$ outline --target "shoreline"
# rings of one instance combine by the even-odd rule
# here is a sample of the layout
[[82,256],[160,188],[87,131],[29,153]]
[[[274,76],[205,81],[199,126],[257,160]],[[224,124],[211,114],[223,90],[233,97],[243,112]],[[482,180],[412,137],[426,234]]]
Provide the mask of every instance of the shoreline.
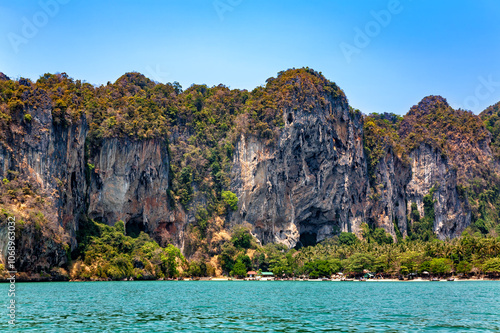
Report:
[[[16,283],[34,283],[57,282],[126,282],[149,281],[178,282],[203,282],[207,281],[224,282],[369,282],[373,283],[380,282],[400,282],[404,283],[411,282],[469,282],[492,281],[500,281],[500,278],[479,278],[463,279],[455,278],[451,281],[449,281],[445,278],[433,281],[430,279],[422,279],[402,280],[389,278],[385,279],[366,279],[368,280],[350,279],[346,280],[334,279],[321,280],[317,279],[288,279],[280,280],[282,279],[270,280],[256,280],[238,279],[222,277],[218,277],[208,278],[207,277],[199,279],[186,278],[182,279],[171,279],[167,280],[159,279],[152,279],[136,280],[132,279],[114,280],[68,280],[47,280],[43,279],[21,280],[16,280]],[[10,283],[10,280],[0,280],[0,283]]]

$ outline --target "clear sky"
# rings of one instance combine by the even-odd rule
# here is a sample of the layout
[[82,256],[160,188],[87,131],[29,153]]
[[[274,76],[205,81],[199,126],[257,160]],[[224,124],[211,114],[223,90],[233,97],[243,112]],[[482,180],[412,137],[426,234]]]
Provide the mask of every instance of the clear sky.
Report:
[[0,70],[12,78],[27,77],[35,80],[45,73],[65,72],[72,77],[96,84],[114,81],[125,72],[137,71],[156,81],[163,82],[179,81],[185,89],[195,82],[213,85],[222,83],[232,88],[253,89],[281,70],[307,66],[321,72],[344,90],[352,106],[364,112],[392,112],[403,115],[426,95],[440,94],[454,107],[467,108],[477,113],[500,100],[500,0],[470,1],[393,0],[389,1],[291,0],[145,0],[141,1],[119,0],[18,0],[0,2]]

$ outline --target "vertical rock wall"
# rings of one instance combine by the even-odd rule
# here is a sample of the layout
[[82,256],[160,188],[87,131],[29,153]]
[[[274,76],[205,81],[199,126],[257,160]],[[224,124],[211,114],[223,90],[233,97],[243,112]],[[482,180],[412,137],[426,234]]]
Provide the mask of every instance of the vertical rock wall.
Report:
[[267,146],[251,135],[242,135],[237,144],[232,172],[231,190],[236,193],[239,199],[239,210],[231,216],[232,223],[251,223],[254,233],[263,243],[278,242],[291,247],[298,245],[310,245],[332,236],[341,231],[357,231],[364,218],[364,207],[367,187],[366,164],[363,153],[361,118],[350,114],[345,98],[329,99],[328,106],[323,108],[317,107],[312,110],[297,109],[284,114],[285,125],[275,143]]

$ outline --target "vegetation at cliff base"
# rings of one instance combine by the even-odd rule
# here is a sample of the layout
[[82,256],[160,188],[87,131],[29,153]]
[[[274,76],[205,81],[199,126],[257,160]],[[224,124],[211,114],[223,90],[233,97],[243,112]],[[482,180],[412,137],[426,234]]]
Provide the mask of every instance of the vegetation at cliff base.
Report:
[[[453,110],[442,96],[427,96],[404,116],[375,113],[362,117],[359,110],[350,108],[346,116],[362,120],[363,137],[354,138],[364,147],[370,192],[369,201],[375,203],[384,196],[385,182],[380,171],[386,164],[397,163],[411,176],[411,154],[423,146],[429,146],[445,167],[445,176],[458,180],[445,193],[458,196],[457,203],[471,215],[471,224],[461,237],[448,241],[438,241],[434,228],[438,214],[434,187],[415,202],[408,202],[403,214],[408,216],[408,225],[399,232],[397,220],[393,221],[395,238],[379,227],[379,220],[368,218],[359,235],[344,232],[315,246],[289,250],[281,244],[261,244],[253,237],[250,225],[230,227],[230,219],[242,207],[231,177],[234,159],[244,140],[256,139],[272,153],[283,129],[312,114],[317,114],[331,127],[346,120],[335,113],[348,108],[347,97],[336,84],[310,68],[300,68],[280,72],[252,91],[232,89],[222,84],[210,87],[204,84],[195,84],[184,90],[178,83],[157,83],[136,72],[126,73],[113,82],[98,86],[70,78],[66,73],[44,74],[36,82],[23,78],[12,80],[0,74],[0,148],[5,150],[4,169],[10,163],[8,159],[19,162],[16,170],[7,170],[0,185],[1,224],[10,216],[17,217],[19,244],[42,244],[36,247],[24,246],[20,257],[45,259],[32,273],[56,276],[70,275],[73,279],[148,279],[226,275],[243,277],[248,270],[272,271],[276,276],[296,276],[323,277],[338,272],[354,275],[366,270],[390,276],[426,271],[436,274],[497,274],[499,270],[500,198],[500,178],[496,171],[500,150],[500,109],[498,103],[488,108],[478,117],[465,110]],[[89,219],[83,211],[73,212],[80,217],[76,239],[78,246],[71,251],[72,240],[58,209],[67,203],[65,182],[78,182],[76,175],[65,175],[66,170],[54,176],[52,187],[33,177],[38,171],[25,168],[10,149],[11,143],[26,137],[22,144],[30,149],[45,139],[42,134],[52,127],[57,134],[78,126],[87,134],[83,162],[88,184],[99,171],[98,157],[105,139],[159,142],[168,157],[169,177],[167,206],[176,212],[182,212],[190,222],[183,231],[183,252],[187,260],[169,237],[139,233],[126,235],[123,221],[109,227]],[[28,266],[27,261],[20,261],[20,270]]]
[[[346,233],[313,246],[302,248],[298,251],[294,249],[289,250],[278,244],[269,244],[263,247],[257,247],[251,254],[252,270],[270,270],[278,277],[306,276],[310,278],[327,277],[338,272],[342,272],[347,275],[363,275],[365,271],[381,274],[386,277],[395,277],[412,273],[420,273],[427,271],[435,275],[462,274],[467,277],[473,274],[499,275],[498,258],[500,254],[500,238],[486,237],[465,233],[459,238],[449,241],[442,241],[435,239],[431,241],[413,240],[407,239],[398,243],[394,243],[386,238],[385,234],[376,230],[363,239],[357,239],[353,241],[347,241]],[[233,252],[233,259],[242,256],[242,252]]]
[[86,235],[80,238],[80,254],[72,268],[71,275],[72,279],[82,279],[87,280],[92,279],[117,280],[127,278],[140,279],[178,278],[182,273],[183,269],[187,269],[188,265],[186,260],[178,248],[170,244],[162,248],[143,231],[136,239],[125,235],[125,227],[123,221],[119,221],[112,227],[89,220],[87,224],[87,230],[93,230],[94,236]]

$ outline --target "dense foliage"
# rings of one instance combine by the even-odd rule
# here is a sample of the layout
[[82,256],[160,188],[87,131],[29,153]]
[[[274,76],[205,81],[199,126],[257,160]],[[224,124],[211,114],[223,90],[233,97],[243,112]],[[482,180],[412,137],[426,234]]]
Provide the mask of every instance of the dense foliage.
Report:
[[[220,252],[216,257],[222,274],[243,278],[245,271],[272,271],[276,277],[306,276],[310,278],[325,277],[341,272],[347,275],[362,275],[367,271],[393,277],[426,271],[436,275],[460,274],[467,276],[474,274],[498,275],[500,270],[494,268],[500,254],[500,237],[486,237],[477,232],[473,235],[466,232],[459,238],[448,241],[440,241],[430,232],[413,231],[411,236],[394,243],[392,237],[381,228],[370,229],[368,225],[363,224],[362,239],[357,238],[354,234],[343,232],[338,236],[313,246],[297,249],[289,249],[279,244],[259,245],[253,238],[248,229],[241,227],[233,228],[232,235],[222,243]],[[430,220],[434,203],[426,201],[425,208]]]
[[[136,238],[124,235],[125,230],[123,221],[119,221],[112,227],[89,220],[84,231],[86,235],[80,237],[81,256],[78,257],[71,273],[72,279],[111,279],[115,280],[127,278],[142,279],[175,278],[180,276],[182,267],[187,268],[187,263],[179,249],[170,244],[163,248],[143,232]],[[90,230],[93,235],[88,235]]]
[[[472,211],[472,229],[486,234],[490,232],[495,236],[497,227],[500,223],[500,175],[493,171],[497,162],[489,157],[487,142],[491,136],[491,147],[495,153],[499,141],[497,137],[500,132],[498,120],[498,104],[490,107],[481,114],[481,119],[470,112],[451,108],[445,99],[439,96],[428,96],[415,106],[403,117],[390,114],[372,114],[364,118],[364,146],[367,158],[370,181],[374,198],[378,188],[376,172],[378,166],[391,152],[405,164],[409,163],[408,154],[422,144],[427,144],[441,154],[447,160],[458,179],[457,189],[460,196],[465,199]],[[434,220],[432,196],[426,195],[424,199],[424,213],[421,218],[415,205],[408,214],[412,223],[408,229],[410,238],[428,240],[434,238],[432,230]]]
[[298,251],[294,249],[289,249],[279,244],[269,244],[262,246],[255,244],[247,248],[235,246],[238,237],[234,237],[224,244],[222,253],[218,258],[224,272],[234,276],[243,276],[244,269],[258,271],[272,271],[276,277],[306,276],[310,278],[325,277],[341,272],[347,275],[362,275],[367,271],[393,277],[427,271],[435,275],[461,274],[467,276],[474,274],[489,274],[498,275],[500,271],[498,264],[500,252],[500,238],[486,237],[477,234],[472,236],[466,232],[459,238],[449,241],[441,241],[434,238],[429,241],[405,239],[397,243],[392,243],[392,238],[381,229],[369,230],[366,225],[363,240],[350,233],[343,233],[339,236],[325,241],[314,246],[302,248]]
[[[455,110],[449,106],[446,100],[440,96],[428,96],[421,101],[418,105],[412,107],[405,116],[400,126],[400,135],[403,140],[404,146],[409,150],[416,148],[422,143],[426,143],[441,150],[443,154],[448,155],[453,159],[453,153],[457,153],[457,145],[463,142],[474,144],[487,138],[488,134],[479,118],[471,112],[460,110]],[[464,155],[470,153],[469,149],[473,145],[469,146],[461,146],[460,154]]]
[[364,147],[368,162],[368,172],[370,179],[371,185],[376,188],[375,185],[376,180],[375,171],[378,165],[387,154],[392,151],[401,159],[407,160],[407,156],[404,148],[401,143],[398,131],[403,118],[397,115],[385,113],[383,114],[372,113],[364,118],[364,122],[363,126],[364,132]]
[[[259,137],[267,145],[276,141],[282,128],[294,120],[294,111],[313,112],[321,107],[332,112],[337,105],[347,106],[347,99],[339,87],[310,68],[285,70],[252,91],[233,89],[223,86],[193,85],[185,90],[177,83],[157,83],[136,72],[126,73],[113,83],[97,86],[70,78],[66,73],[42,75],[35,83],[27,79],[11,80],[0,73],[0,131],[4,132],[10,126],[15,133],[26,134],[43,112],[50,114],[52,123],[60,129],[86,120],[89,129],[86,158],[92,158],[104,138],[158,139],[168,146],[172,178],[170,196],[172,205],[178,204],[193,212],[196,220],[189,231],[185,249],[187,256],[200,250],[189,264],[172,244],[162,247],[143,233],[134,239],[124,234],[122,221],[111,228],[86,219],[81,222],[77,238],[79,246],[73,253],[73,277],[82,279],[173,278],[182,275],[197,276],[214,275],[219,268],[221,273],[243,276],[246,270],[270,270],[279,276],[326,276],[334,272],[359,273],[366,269],[391,275],[426,270],[439,274],[450,272],[495,272],[498,266],[498,243],[500,207],[500,180],[478,149],[491,138],[491,147],[496,157],[500,156],[500,126],[499,103],[481,113],[481,120],[470,112],[452,109],[441,96],[428,96],[403,117],[392,114],[372,114],[364,118],[364,146],[368,162],[368,171],[372,187],[377,190],[375,172],[381,161],[391,152],[407,165],[409,152],[423,143],[430,145],[448,159],[459,180],[458,192],[471,204],[473,224],[462,238],[448,242],[437,241],[433,232],[434,216],[433,190],[423,198],[424,213],[421,217],[415,203],[411,204],[410,222],[406,241],[399,235],[397,244],[383,229],[365,226],[360,240],[352,233],[342,233],[336,238],[315,246],[290,251],[279,245],[259,246],[247,228],[236,228],[229,234],[224,230],[222,217],[238,208],[238,196],[230,191],[230,171],[237,140],[243,135]],[[19,179],[16,172],[10,171],[0,186],[0,205],[3,221],[10,215],[18,216],[20,228],[32,230],[37,237],[54,240],[61,247],[68,248],[68,240],[58,237],[55,212],[56,204],[34,182]],[[0,135],[0,144],[6,145],[7,135]],[[359,114],[359,110],[351,109],[350,114]]]
[[481,113],[480,116],[483,121],[485,126],[491,134],[491,147],[494,154],[498,158],[500,158],[500,102],[490,106]]

